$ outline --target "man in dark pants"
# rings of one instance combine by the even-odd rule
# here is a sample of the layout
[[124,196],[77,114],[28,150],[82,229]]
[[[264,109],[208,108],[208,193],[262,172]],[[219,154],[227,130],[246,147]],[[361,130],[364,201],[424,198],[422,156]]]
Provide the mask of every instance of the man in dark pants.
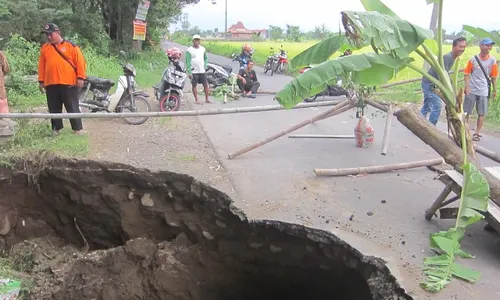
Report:
[[197,84],[202,84],[204,88],[205,96],[205,103],[212,103],[209,99],[209,88],[206,75],[206,70],[208,62],[208,58],[207,53],[204,47],[200,45],[201,37],[197,34],[192,37],[193,46],[189,47],[186,51],[186,68],[189,78],[191,79],[193,96],[194,96],[196,104],[201,104],[198,99]]
[[[86,75],[86,64],[79,47],[73,43],[64,39],[61,35],[59,28],[56,24],[47,23],[42,31],[46,36],[48,42],[44,44],[41,48],[38,67],[38,72],[39,88],[42,93],[46,92],[47,102],[48,108],[50,113],[62,113],[63,104],[68,113],[80,113],[79,105],[78,92],[83,86]],[[75,134],[81,134],[83,129],[82,121],[79,117],[70,119],[71,126]],[[62,119],[51,119],[52,129],[55,134],[59,134],[63,127],[63,123]]]
[[239,87],[242,92],[242,96],[250,98],[256,98],[255,94],[260,86],[260,82],[259,84],[255,71],[253,70],[254,62],[251,60],[249,60],[246,68],[240,70],[238,77],[237,83]]

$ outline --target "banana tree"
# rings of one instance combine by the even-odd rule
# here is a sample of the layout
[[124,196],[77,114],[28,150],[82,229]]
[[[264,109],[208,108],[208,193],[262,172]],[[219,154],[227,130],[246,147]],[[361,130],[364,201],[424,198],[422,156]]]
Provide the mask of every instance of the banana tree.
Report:
[[[367,12],[341,11],[344,34],[339,34],[306,50],[291,61],[291,66],[297,68],[312,64],[321,63],[288,83],[275,97],[284,107],[291,108],[305,99],[325,89],[327,85],[338,77],[348,77],[354,84],[371,86],[386,83],[404,68],[411,68],[430,80],[437,88],[437,92],[445,102],[451,128],[456,144],[462,146],[464,158],[462,168],[464,172],[464,182],[457,221],[454,227],[447,231],[439,232],[431,235],[431,247],[440,254],[424,261],[424,272],[427,277],[421,286],[427,290],[435,292],[440,290],[449,283],[452,275],[474,283],[479,277],[477,272],[458,265],[454,262],[455,256],[473,257],[460,249],[460,242],[464,235],[465,228],[483,218],[489,196],[489,185],[485,178],[477,168],[467,160],[468,153],[474,156],[474,149],[464,119],[462,106],[463,92],[458,87],[458,61],[455,62],[452,78],[444,67],[442,39],[443,0],[427,0],[427,4],[438,4],[438,22],[437,35],[435,39],[432,31],[422,28],[399,17],[379,0],[361,0]],[[346,43],[357,50],[367,44],[372,47],[373,52],[352,55],[329,60],[333,53],[344,47]],[[420,56],[438,73],[438,79],[429,75],[427,71],[416,65],[410,56],[413,52]]]
[[500,46],[500,32],[498,31],[493,31],[489,32],[481,28],[468,25],[463,25],[463,30],[466,31],[479,38],[489,38],[493,40],[496,44],[496,45]]

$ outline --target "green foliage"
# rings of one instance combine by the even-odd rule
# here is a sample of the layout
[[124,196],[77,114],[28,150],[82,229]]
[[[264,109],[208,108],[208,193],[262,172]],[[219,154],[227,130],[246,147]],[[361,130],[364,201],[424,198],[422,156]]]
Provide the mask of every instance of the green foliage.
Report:
[[[441,31],[441,21],[438,22],[438,40],[433,42],[433,33],[401,19],[379,0],[361,0],[368,12],[342,12],[342,20],[347,38],[359,48],[366,43],[371,44],[374,53],[344,57],[326,61],[294,79],[277,94],[276,99],[287,108],[293,107],[304,99],[325,89],[328,83],[340,76],[350,75],[348,84],[366,85],[370,86],[384,83],[390,80],[396,72],[406,67],[410,67],[435,83],[444,95],[452,117],[461,120],[461,143],[464,153],[464,182],[456,225],[448,231],[439,232],[431,235],[431,247],[440,254],[424,261],[424,273],[428,278],[420,285],[430,292],[436,292],[444,288],[454,276],[474,283],[479,277],[479,273],[459,265],[454,261],[456,256],[467,258],[473,257],[460,249],[460,243],[468,226],[482,219],[489,199],[489,187],[485,178],[474,165],[467,161],[467,144],[463,113],[458,114],[453,106],[457,89],[457,76],[453,76],[453,85],[443,67]],[[328,43],[324,42],[305,50],[293,64],[298,66],[310,63],[318,53],[323,53],[322,58],[326,60],[339,48],[338,43],[332,44],[330,52],[326,48]],[[435,69],[439,76],[439,80],[430,77],[425,71],[411,63],[410,56],[414,51]],[[428,3],[439,2],[439,18],[442,19],[442,0],[427,0]],[[458,69],[458,62],[455,67],[455,74]]]
[[307,66],[321,63],[327,60],[335,53],[344,46],[347,41],[343,34],[336,34],[312,46],[296,56],[290,61],[290,69],[296,69]]
[[31,152],[31,151],[46,150],[63,155],[72,157],[76,156],[81,157],[86,155],[88,151],[88,135],[76,135],[72,133],[70,129],[63,130],[59,136],[53,137],[49,119],[38,123],[26,119],[21,119],[16,122],[18,127],[15,135],[0,145],[0,163],[4,164],[11,160],[12,156],[21,156]]
[[460,205],[455,227],[448,230],[431,234],[430,239],[431,247],[440,255],[424,259],[424,273],[427,277],[425,281],[420,285],[429,292],[438,292],[451,282],[452,276],[474,283],[479,279],[480,273],[476,271],[460,265],[455,262],[455,257],[458,256],[462,258],[473,258],[473,256],[460,249],[460,243],[464,236],[466,228],[484,218],[483,213],[487,211],[488,202],[490,194],[488,182],[475,166],[469,162],[466,162],[463,167],[464,173],[464,184],[462,190]]
[[370,86],[381,84],[386,82],[395,76],[396,72],[413,60],[410,58],[400,59],[387,54],[363,53],[364,54],[346,56],[333,60],[329,60],[298,76],[284,87],[276,96],[277,101],[286,108],[291,108],[305,99],[326,89],[328,84],[340,77],[344,77],[351,75],[351,80],[355,83]]
[[287,24],[285,29],[286,39],[287,41],[296,42],[300,42],[302,36],[299,26],[295,26]]
[[238,95],[235,92],[235,86],[237,82],[237,77],[233,74],[232,74],[230,79],[231,85],[227,85],[225,84],[216,88],[212,93],[212,96],[218,101],[220,101],[226,103],[229,97],[230,98],[235,100],[238,99]]
[[271,25],[269,26],[269,30],[270,38],[273,40],[279,40],[283,38],[284,33],[282,28],[278,26]]

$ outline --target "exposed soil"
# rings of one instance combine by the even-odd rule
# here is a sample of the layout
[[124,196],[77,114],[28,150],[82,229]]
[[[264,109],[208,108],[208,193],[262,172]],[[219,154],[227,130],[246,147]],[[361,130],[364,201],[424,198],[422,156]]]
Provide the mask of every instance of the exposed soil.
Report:
[[97,162],[89,160],[70,160],[41,156],[27,162],[20,162],[13,172],[3,169],[0,174],[0,189],[3,196],[0,201],[0,232],[4,250],[12,249],[10,259],[18,269],[33,278],[34,286],[31,290],[30,299],[201,299],[205,300],[296,299],[354,299],[358,300],[411,299],[400,287],[382,260],[364,255],[330,233],[284,222],[263,220],[249,222],[244,214],[235,208],[227,195],[186,175],[168,172],[153,172],[122,164]]
[[[219,161],[197,117],[180,117],[176,118],[151,118],[144,124],[137,126],[126,124],[122,119],[90,119],[86,121],[85,128],[89,135],[89,159],[109,161],[128,164],[138,167],[153,170],[166,170],[190,175],[227,193],[233,194],[232,186],[225,170]],[[192,107],[192,105],[185,99],[180,110],[209,109],[210,105]],[[151,90],[147,90],[152,110],[156,111],[159,108]],[[186,99],[192,94],[186,93]]]

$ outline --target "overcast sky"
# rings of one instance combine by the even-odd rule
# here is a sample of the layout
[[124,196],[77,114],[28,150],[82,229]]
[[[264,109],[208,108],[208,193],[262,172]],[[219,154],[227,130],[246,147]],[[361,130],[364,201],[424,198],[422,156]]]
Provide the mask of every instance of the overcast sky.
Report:
[[[302,31],[312,30],[315,26],[323,23],[332,30],[339,30],[340,10],[351,10],[364,11],[363,5],[357,0],[308,0],[304,1],[282,0],[228,0],[228,27],[240,20],[249,29],[268,28],[270,24],[283,27],[287,24],[300,26]],[[500,30],[500,0],[445,0],[443,27],[449,31],[460,31],[464,23],[468,25],[477,26],[490,30]],[[184,12],[188,14],[189,20],[192,26],[197,26],[203,29],[213,29],[217,27],[220,31],[224,31],[224,22],[225,0],[216,0],[217,4],[212,4],[212,0],[200,0],[199,4],[185,6]],[[425,28],[429,27],[432,5],[427,5],[425,0],[386,0],[383,2],[401,17]]]

